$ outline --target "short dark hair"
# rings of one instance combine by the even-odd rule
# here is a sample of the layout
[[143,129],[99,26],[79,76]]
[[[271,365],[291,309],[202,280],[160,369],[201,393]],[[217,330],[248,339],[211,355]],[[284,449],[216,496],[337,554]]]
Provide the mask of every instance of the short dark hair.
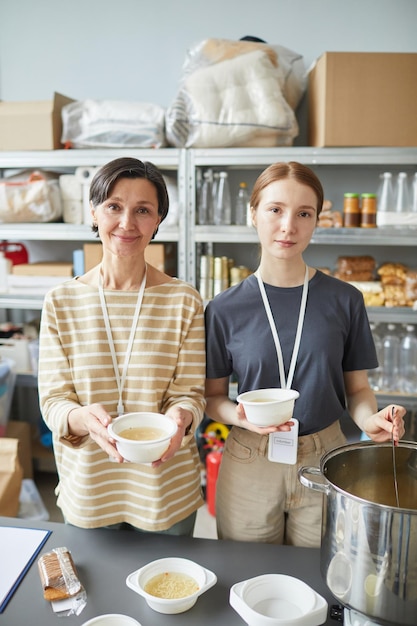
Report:
[[[130,157],[122,157],[113,160],[101,167],[93,177],[90,187],[89,199],[93,206],[96,207],[104,202],[110,195],[116,183],[122,178],[133,179],[142,178],[146,179],[154,185],[157,192],[158,202],[158,213],[161,217],[161,222],[166,218],[169,208],[169,198],[167,188],[162,174],[158,168],[151,162],[143,162],[138,159]],[[97,225],[92,225],[93,232],[98,233]]]

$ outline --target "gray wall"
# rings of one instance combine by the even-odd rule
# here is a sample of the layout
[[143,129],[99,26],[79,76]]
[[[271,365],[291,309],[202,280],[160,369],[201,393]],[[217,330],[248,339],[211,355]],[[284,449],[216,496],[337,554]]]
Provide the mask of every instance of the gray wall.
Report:
[[323,51],[366,51],[417,52],[417,0],[137,0],[0,0],[0,100],[36,100],[49,99],[53,91],[59,91],[75,99],[116,99],[146,101],[169,106],[176,92],[186,51],[197,42],[210,37],[236,39],[248,34],[257,36],[272,44],[281,44],[303,55],[307,68]]
[[[238,39],[246,35],[255,35],[272,44],[280,44],[304,56],[306,69],[325,51],[417,52],[417,0],[138,0],[0,0],[0,100],[48,100],[55,90],[78,100],[89,98],[151,102],[167,108],[175,97],[187,50],[206,38]],[[297,110],[300,132],[294,144],[304,146],[307,142],[306,103],[305,97]]]

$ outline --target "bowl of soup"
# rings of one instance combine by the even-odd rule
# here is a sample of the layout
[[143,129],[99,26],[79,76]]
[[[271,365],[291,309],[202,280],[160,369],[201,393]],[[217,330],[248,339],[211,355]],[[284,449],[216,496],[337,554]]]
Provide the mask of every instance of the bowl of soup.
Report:
[[293,389],[271,388],[254,390],[242,393],[237,396],[237,401],[243,405],[245,412],[248,421],[260,427],[277,426],[281,425],[290,420],[293,415],[295,401],[299,396],[299,392]]
[[178,557],[169,557],[152,561],[129,575],[126,580],[127,586],[145,599],[149,607],[160,613],[169,614],[183,613],[193,607],[199,596],[217,583],[217,577],[213,572],[191,560]]
[[117,449],[126,461],[137,463],[150,463],[160,459],[169,446],[171,438],[175,435],[177,428],[176,422],[168,416],[157,413],[147,412],[138,412],[134,413],[127,413],[115,419],[109,424],[108,429],[109,435],[115,440]]

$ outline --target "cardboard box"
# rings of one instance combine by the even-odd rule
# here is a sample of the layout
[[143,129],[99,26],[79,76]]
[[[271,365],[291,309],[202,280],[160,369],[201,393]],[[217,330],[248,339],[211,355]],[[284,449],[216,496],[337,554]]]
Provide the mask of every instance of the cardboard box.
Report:
[[22,484],[23,472],[19,457],[19,441],[15,438],[0,438],[0,516],[17,517],[19,508],[19,498]]
[[56,92],[52,100],[40,101],[0,102],[0,150],[4,151],[25,150],[49,150],[62,148],[61,140],[62,130],[62,121],[61,112],[64,105],[73,102],[73,100]]
[[73,277],[73,264],[69,262],[65,262],[45,261],[46,262],[26,263],[18,264],[12,266],[12,275],[35,276],[52,276]]
[[[156,243],[152,243],[145,249],[145,258],[148,263],[161,271],[175,277],[177,270],[176,245],[171,243],[160,244]],[[84,271],[86,272],[101,262],[102,256],[102,244],[89,243],[84,245]]]
[[309,145],[318,147],[371,146],[400,147],[417,146],[417,117],[416,113],[417,91],[417,53],[373,53],[351,52],[326,52],[318,60],[309,74],[308,95]]
[[88,243],[83,245],[84,257],[84,272],[88,271],[100,263],[102,259],[102,243]]
[[29,422],[13,420],[10,420],[7,425],[5,437],[14,438],[19,441],[18,450],[19,461],[23,469],[23,478],[33,479],[32,444],[32,431]]

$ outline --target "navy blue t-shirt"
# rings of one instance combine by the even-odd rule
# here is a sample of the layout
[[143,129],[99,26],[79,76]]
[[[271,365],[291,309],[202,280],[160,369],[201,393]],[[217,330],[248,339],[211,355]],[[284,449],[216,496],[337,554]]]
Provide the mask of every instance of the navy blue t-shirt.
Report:
[[[301,395],[295,402],[294,417],[300,421],[300,435],[309,434],[323,429],[342,417],[346,408],[343,372],[372,369],[378,366],[376,352],[362,295],[358,289],[340,280],[318,271],[310,281],[301,342],[292,385]],[[207,378],[220,378],[236,374],[239,394],[256,388],[281,387],[277,356],[275,346],[256,277],[252,275],[245,280],[215,297],[206,307]],[[284,288],[264,284],[277,329],[283,355],[286,377],[289,369],[295,339],[303,286]]]

